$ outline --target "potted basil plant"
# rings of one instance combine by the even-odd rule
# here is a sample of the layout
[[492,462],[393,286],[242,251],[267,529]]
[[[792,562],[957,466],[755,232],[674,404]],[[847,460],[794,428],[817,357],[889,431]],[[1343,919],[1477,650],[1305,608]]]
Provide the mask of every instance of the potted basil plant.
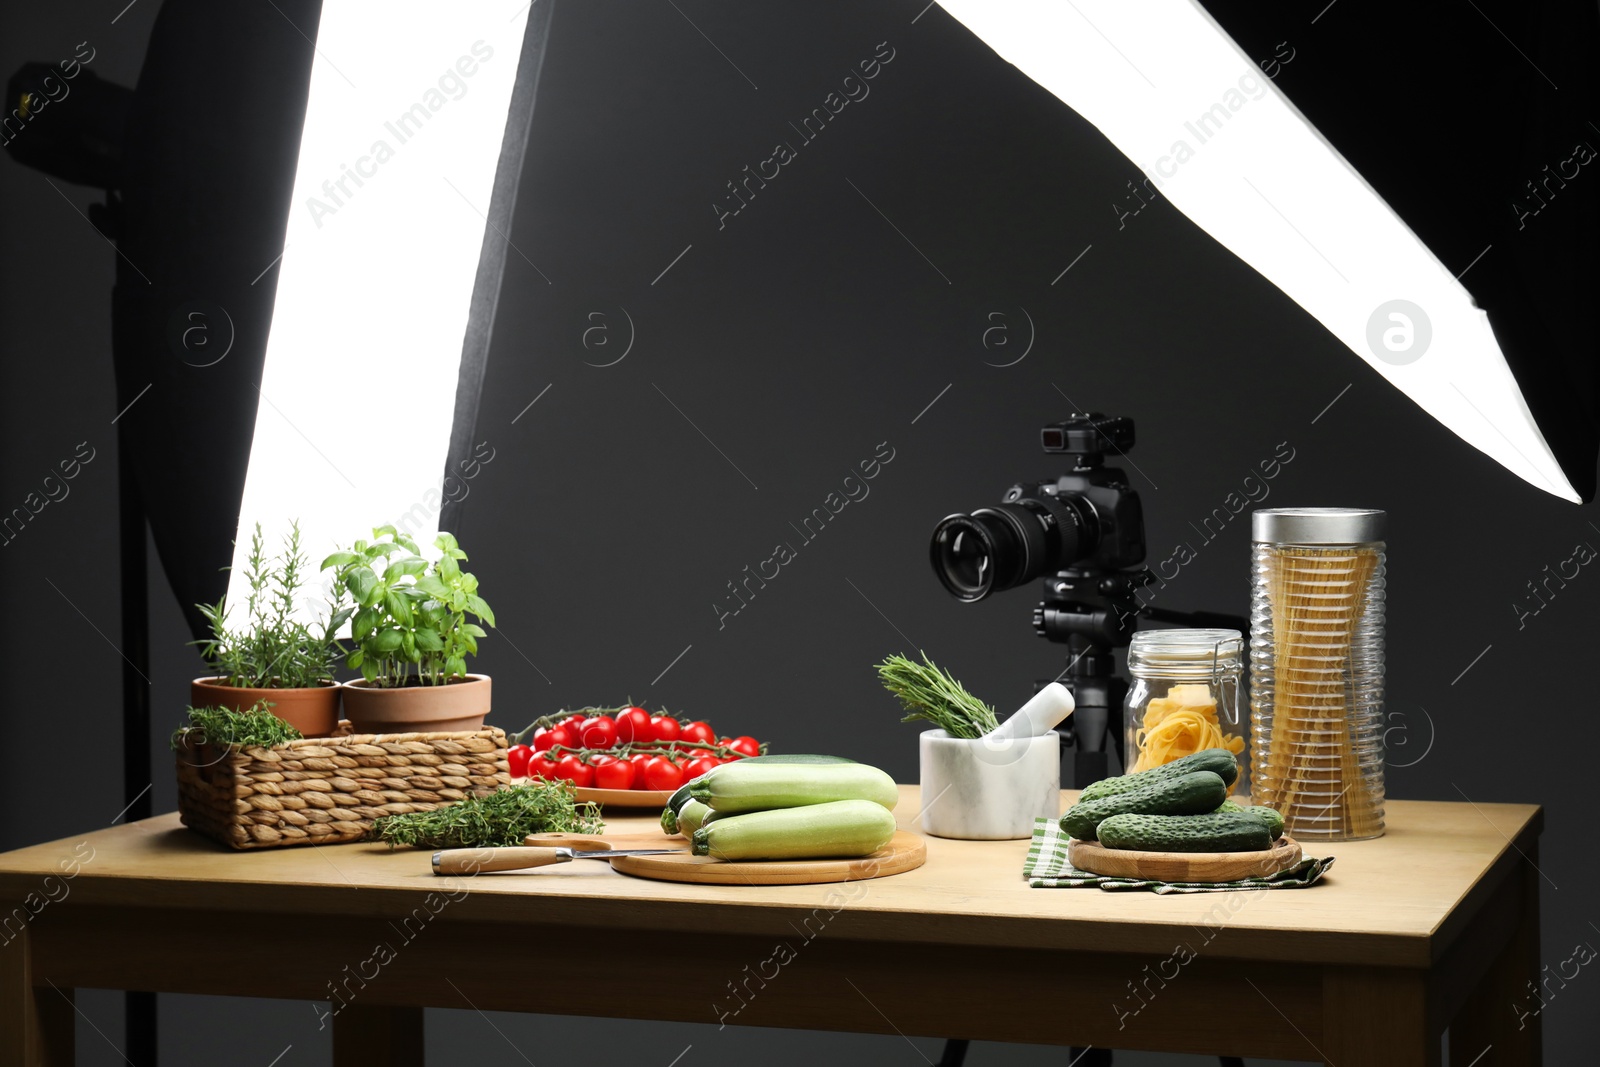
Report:
[[391,525],[374,528],[372,541],[359,540],[347,551],[335,552],[322,562],[322,570],[334,570],[337,586],[355,602],[350,633],[355,646],[346,659],[347,666],[361,671],[362,679],[345,684],[344,712],[358,731],[372,733],[469,731],[479,728],[490,709],[491,680],[487,675],[467,673],[466,658],[477,653],[477,639],[488,635],[479,622],[495,625],[491,607],[478,595],[478,580],[459,566],[467,557],[451,534],[442,531],[433,543],[440,556],[430,563],[410,536]]
[[301,550],[301,537],[297,522],[292,527],[279,557],[267,558],[260,523],[254,529],[247,565],[249,592],[241,628],[229,628],[227,597],[212,605],[196,605],[212,630],[209,637],[195,642],[212,676],[192,680],[190,705],[244,712],[262,703],[306,737],[330,736],[338,729],[341,691],[333,675],[346,653],[335,635],[353,613],[340,591],[329,606],[329,614],[314,626],[294,617],[295,604],[306,577],[309,562]]

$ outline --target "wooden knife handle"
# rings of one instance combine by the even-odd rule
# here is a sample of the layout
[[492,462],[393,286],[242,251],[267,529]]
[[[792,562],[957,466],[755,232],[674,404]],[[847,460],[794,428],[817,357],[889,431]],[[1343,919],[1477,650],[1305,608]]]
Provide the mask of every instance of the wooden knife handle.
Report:
[[568,861],[570,857],[555,847],[501,847],[491,848],[446,850],[434,853],[432,861],[434,873],[440,875],[472,875],[477,873],[526,869]]

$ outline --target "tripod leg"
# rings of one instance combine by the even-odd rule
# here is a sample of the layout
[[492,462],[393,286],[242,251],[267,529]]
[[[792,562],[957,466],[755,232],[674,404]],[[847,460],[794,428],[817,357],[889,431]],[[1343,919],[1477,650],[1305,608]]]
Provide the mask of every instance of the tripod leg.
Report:
[[964,1039],[947,1039],[944,1050],[937,1067],[962,1067],[969,1045],[969,1041]]

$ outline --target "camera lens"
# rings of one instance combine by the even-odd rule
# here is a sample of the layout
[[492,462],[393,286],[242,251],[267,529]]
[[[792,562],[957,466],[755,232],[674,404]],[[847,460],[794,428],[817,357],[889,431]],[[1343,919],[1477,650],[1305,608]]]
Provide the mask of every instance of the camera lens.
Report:
[[1080,517],[1054,500],[1028,499],[947,517],[935,528],[930,547],[930,557],[938,579],[953,596],[968,602],[980,600],[995,591],[1009,589],[1070,563],[1078,556]]

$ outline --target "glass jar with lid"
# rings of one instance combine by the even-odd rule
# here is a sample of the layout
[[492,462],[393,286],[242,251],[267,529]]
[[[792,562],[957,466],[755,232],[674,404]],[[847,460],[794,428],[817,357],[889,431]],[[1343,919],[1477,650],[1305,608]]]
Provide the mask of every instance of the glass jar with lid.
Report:
[[[1140,631],[1133,635],[1126,660],[1132,680],[1125,707],[1126,773],[1152,769],[1204,749],[1225,748],[1241,758],[1246,748],[1249,727],[1243,713],[1241,682],[1245,659],[1245,642],[1239,630],[1192,628]],[[1230,790],[1234,800],[1244,800],[1250,791],[1242,761],[1240,775]]]

